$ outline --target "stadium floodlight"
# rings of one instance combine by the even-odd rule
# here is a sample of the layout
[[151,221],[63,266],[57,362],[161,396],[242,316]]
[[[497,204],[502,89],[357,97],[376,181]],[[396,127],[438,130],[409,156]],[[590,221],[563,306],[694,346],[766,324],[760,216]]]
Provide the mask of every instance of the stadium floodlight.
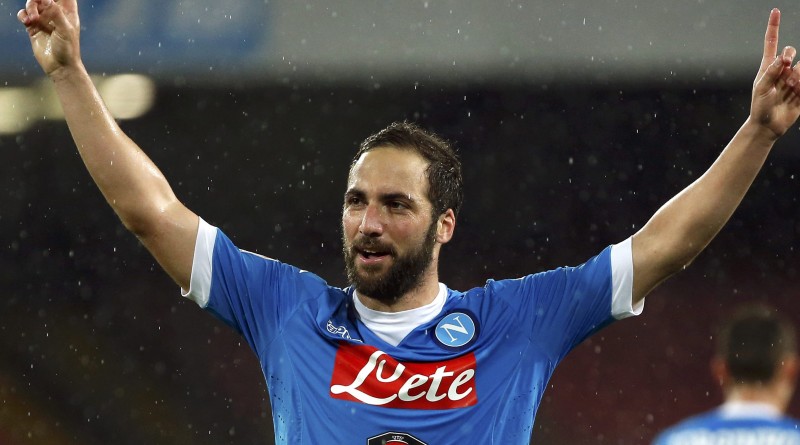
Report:
[[0,91],[0,135],[21,133],[31,126],[37,120],[34,111],[38,104],[29,100],[29,88],[2,88]]
[[[64,114],[52,84],[49,80],[44,79],[28,87],[14,87],[0,88],[0,135],[16,134],[24,132],[40,120],[64,120]],[[154,105],[156,88],[153,81],[146,76],[135,74],[106,76],[93,76],[92,78],[109,110],[115,118],[121,120],[138,118],[145,114]]]

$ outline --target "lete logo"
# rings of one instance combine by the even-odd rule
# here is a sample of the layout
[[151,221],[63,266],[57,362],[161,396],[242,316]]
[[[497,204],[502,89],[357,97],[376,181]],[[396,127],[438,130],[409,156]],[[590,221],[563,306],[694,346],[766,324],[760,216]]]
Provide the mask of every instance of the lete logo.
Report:
[[467,407],[477,404],[475,384],[476,361],[472,353],[441,362],[407,362],[401,363],[385,353],[371,346],[341,343],[336,356],[330,388],[330,397],[377,406],[412,409],[450,409]]

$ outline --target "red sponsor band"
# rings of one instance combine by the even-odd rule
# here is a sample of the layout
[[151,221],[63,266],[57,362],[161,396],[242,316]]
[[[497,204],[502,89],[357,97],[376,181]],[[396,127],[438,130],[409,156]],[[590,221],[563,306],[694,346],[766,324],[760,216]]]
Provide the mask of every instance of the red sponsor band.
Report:
[[453,359],[437,362],[399,362],[384,352],[372,346],[351,344],[343,342],[337,352],[330,388],[330,394],[333,398],[353,401],[378,406],[413,409],[449,409],[469,407],[477,403],[475,384],[476,361],[473,353],[469,353]]

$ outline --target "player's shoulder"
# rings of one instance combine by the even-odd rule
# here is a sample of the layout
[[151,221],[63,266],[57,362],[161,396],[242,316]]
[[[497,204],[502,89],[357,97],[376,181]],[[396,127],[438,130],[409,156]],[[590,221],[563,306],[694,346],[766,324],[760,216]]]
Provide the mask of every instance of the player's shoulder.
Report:
[[684,419],[672,426],[669,430],[675,431],[699,428],[706,428],[720,423],[723,419],[719,409],[714,409],[705,412],[693,415]]
[[782,443],[800,445],[800,424],[796,419],[784,416],[778,417],[746,416],[740,417],[726,415],[721,409],[715,409],[688,418],[666,429],[658,435],[653,444],[658,445],[672,445],[677,444],[688,445],[704,443],[710,443],[721,434],[731,435],[751,441],[742,443],[762,443],[758,441],[763,438],[763,434],[769,434],[773,437],[781,437]]
[[609,272],[613,251],[630,250],[630,242],[624,242],[613,245],[608,245],[595,255],[581,263],[573,265],[565,265],[533,271],[525,275],[514,277],[495,277],[488,279],[482,287],[475,287],[463,293],[471,298],[494,294],[500,292],[513,292],[521,288],[537,283],[541,284],[566,278],[577,273],[592,271]]
[[781,416],[776,422],[780,424],[787,429],[791,429],[797,431],[800,435],[800,419],[792,417],[786,416]]
[[653,443],[655,445],[664,445],[674,443],[674,439],[683,435],[689,432],[708,429],[719,420],[719,413],[718,409],[712,410],[690,416],[670,426],[659,433]]
[[239,249],[245,265],[245,274],[252,275],[263,281],[263,285],[270,286],[275,286],[292,295],[296,303],[312,300],[319,300],[321,304],[332,304],[337,305],[349,298],[347,290],[328,284],[326,280],[314,273],[297,266],[274,259],[261,254],[243,249]]

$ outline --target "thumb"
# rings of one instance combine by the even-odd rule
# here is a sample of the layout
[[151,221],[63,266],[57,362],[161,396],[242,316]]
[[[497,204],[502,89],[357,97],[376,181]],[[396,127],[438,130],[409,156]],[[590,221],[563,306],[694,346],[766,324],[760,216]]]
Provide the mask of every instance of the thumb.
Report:
[[779,55],[775,59],[766,69],[761,77],[756,84],[756,90],[760,92],[764,92],[773,87],[779,79],[784,69],[790,65],[791,61],[786,57]]
[[42,21],[54,29],[54,30],[60,37],[65,38],[73,26],[67,18],[63,8],[53,0],[42,0],[42,7],[40,12]]

